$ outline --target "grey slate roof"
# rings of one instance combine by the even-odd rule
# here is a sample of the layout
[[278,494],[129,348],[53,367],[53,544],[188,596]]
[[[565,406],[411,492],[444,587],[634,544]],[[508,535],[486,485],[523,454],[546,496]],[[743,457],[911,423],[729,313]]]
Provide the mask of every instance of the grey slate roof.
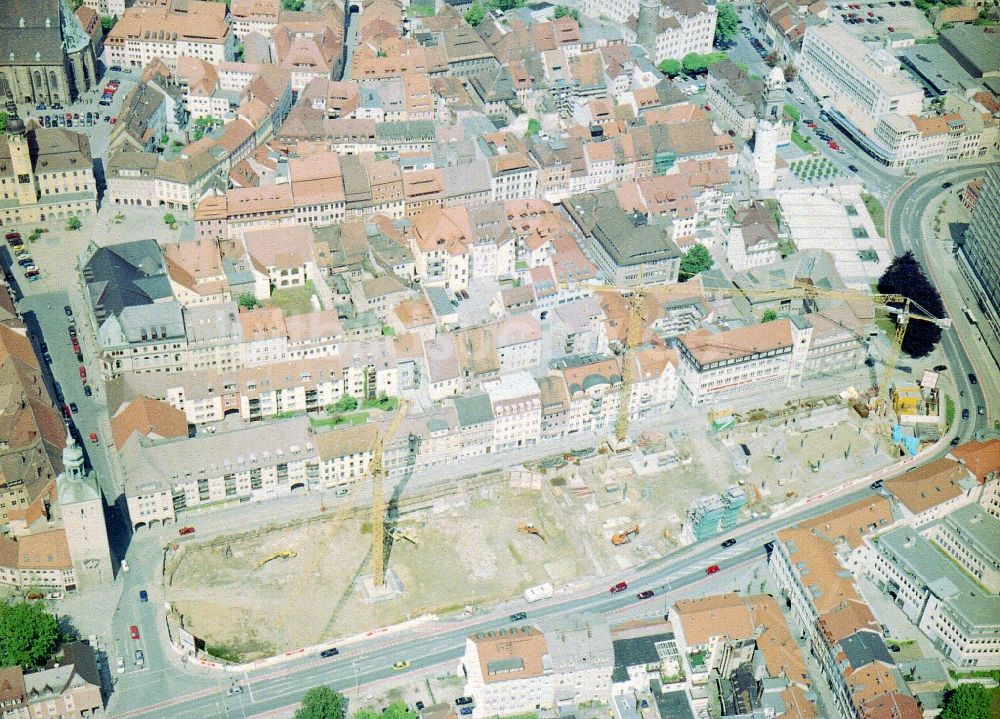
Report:
[[455,397],[454,402],[460,427],[466,427],[491,422],[494,418],[492,407],[489,396],[484,394],[466,395]]
[[882,638],[874,632],[866,630],[861,630],[841,640],[839,644],[851,666],[856,669],[863,667],[875,661],[879,661],[888,664],[895,664]]
[[138,240],[130,242],[98,248],[84,266],[83,273],[92,307],[99,322],[103,321],[109,315],[119,315],[124,308],[149,304],[168,298],[172,296],[160,247],[154,240]]
[[673,640],[674,636],[671,632],[646,636],[615,640],[612,644],[614,652],[614,669],[612,675],[612,682],[617,683],[628,681],[628,667],[649,665],[659,663],[661,659],[655,645],[660,642]]

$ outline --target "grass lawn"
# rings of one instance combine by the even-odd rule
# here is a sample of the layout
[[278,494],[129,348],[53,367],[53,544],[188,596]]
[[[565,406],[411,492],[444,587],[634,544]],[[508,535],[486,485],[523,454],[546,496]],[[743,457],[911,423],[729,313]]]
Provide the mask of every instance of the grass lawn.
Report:
[[955,418],[956,410],[954,402],[951,396],[946,396],[946,424],[950,427],[953,423]]
[[313,428],[335,427],[342,426],[351,426],[365,424],[368,420],[368,412],[361,412],[339,414],[326,418],[319,419],[309,418]]
[[868,212],[880,236],[884,236],[885,214],[884,208],[879,200],[872,195],[862,192],[861,196]]
[[435,16],[434,3],[423,4],[416,2],[409,4],[406,10],[406,15],[411,18],[431,17]]
[[527,136],[538,135],[541,130],[541,126],[540,121],[534,118],[528,120]]
[[272,306],[280,307],[286,316],[291,316],[308,313],[313,311],[310,299],[315,292],[312,281],[307,281],[303,286],[281,289],[276,289],[272,292],[269,303]]
[[398,398],[392,397],[386,397],[383,402],[378,399],[372,400],[364,400],[361,406],[365,409],[379,409],[386,412],[390,412],[395,411],[398,406]]
[[795,129],[793,129],[791,135],[792,142],[805,152],[811,153],[816,152],[816,148],[812,145],[808,139],[803,136]]

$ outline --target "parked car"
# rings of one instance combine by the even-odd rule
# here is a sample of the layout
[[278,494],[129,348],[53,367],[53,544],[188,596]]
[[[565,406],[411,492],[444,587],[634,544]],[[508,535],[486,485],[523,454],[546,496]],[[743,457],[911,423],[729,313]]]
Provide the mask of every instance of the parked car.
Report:
[[144,664],[144,657],[143,653],[141,649],[136,649],[134,653],[134,659],[136,666],[141,668]]
[[710,575],[716,573],[720,571],[720,567],[717,565],[712,565],[708,567],[707,568],[705,573]]
[[148,592],[145,590],[140,590],[139,592],[139,596],[140,602],[144,603],[148,602]]
[[643,600],[648,599],[654,596],[655,592],[652,590],[644,590],[636,595],[637,600]]
[[70,411],[74,414],[78,413],[79,407],[78,409],[78,405],[74,402],[70,402],[69,405]]
[[89,439],[92,443],[96,443],[95,444],[99,442],[98,436],[95,432],[91,432],[90,434],[89,432]]
[[460,714],[464,716],[467,716],[472,714],[473,712],[473,708],[471,707],[464,707],[460,709]]
[[455,704],[459,706],[463,706],[471,704],[474,702],[474,698],[467,696],[463,696],[455,699]]
[[121,562],[120,567],[122,572],[124,573],[128,573],[130,568],[128,562],[124,558]]
[[85,396],[89,397],[92,396],[92,390],[90,385],[85,385],[84,388],[84,392]]
[[510,615],[509,619],[513,622],[525,620],[527,617],[527,613],[522,611],[523,612],[517,612]]
[[320,652],[320,657],[327,658],[335,656],[339,654],[339,649],[333,647],[328,649],[327,649]]
[[731,547],[735,545],[737,541],[735,538],[730,538],[721,543],[721,547],[726,548]]
[[179,535],[184,536],[192,534],[196,531],[194,527],[186,526],[179,529]]
[[82,381],[85,382],[87,381],[87,373],[86,368],[81,364],[78,369],[79,371],[79,375]]
[[123,657],[118,657],[116,660],[116,672],[120,674],[125,673],[125,668],[124,661]]
[[410,661],[406,660],[400,660],[392,663],[392,668],[397,671],[404,670],[410,666]]
[[69,419],[72,413],[70,407],[66,404],[62,404],[61,411],[65,419]]
[[614,594],[622,592],[626,590],[629,585],[625,582],[619,582],[610,588],[610,593]]
[[137,625],[130,625],[130,635],[133,640],[137,640],[140,639],[140,634]]

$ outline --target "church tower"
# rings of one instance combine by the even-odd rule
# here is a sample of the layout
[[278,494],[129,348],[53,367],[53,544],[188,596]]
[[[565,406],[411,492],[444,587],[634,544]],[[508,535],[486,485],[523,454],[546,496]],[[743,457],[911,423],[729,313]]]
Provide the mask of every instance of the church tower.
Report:
[[659,17],[660,0],[639,0],[637,27],[637,43],[647,51],[649,61],[655,64],[656,40]]
[[754,138],[753,163],[759,189],[766,190],[773,189],[776,179],[776,153],[778,144],[781,138],[784,122],[783,112],[785,81],[783,71],[776,66],[769,73],[765,81],[765,89],[758,112],[758,118]]
[[61,516],[78,587],[84,589],[111,582],[114,578],[101,492],[94,477],[86,473],[83,453],[70,433],[62,455],[64,471],[57,479],[57,493]]
[[23,207],[34,205],[38,199],[29,148],[24,124],[17,114],[16,106],[9,91],[5,110],[8,116],[6,135],[15,179],[17,198],[18,204]]

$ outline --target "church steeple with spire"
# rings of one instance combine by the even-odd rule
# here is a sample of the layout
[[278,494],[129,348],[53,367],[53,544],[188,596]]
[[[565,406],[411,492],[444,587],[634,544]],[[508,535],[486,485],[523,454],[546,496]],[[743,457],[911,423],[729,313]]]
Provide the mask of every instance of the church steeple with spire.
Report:
[[103,498],[95,477],[87,472],[83,450],[69,431],[62,454],[64,470],[57,479],[57,489],[58,501],[64,529],[78,585],[83,588],[99,585],[114,580],[105,518]]

